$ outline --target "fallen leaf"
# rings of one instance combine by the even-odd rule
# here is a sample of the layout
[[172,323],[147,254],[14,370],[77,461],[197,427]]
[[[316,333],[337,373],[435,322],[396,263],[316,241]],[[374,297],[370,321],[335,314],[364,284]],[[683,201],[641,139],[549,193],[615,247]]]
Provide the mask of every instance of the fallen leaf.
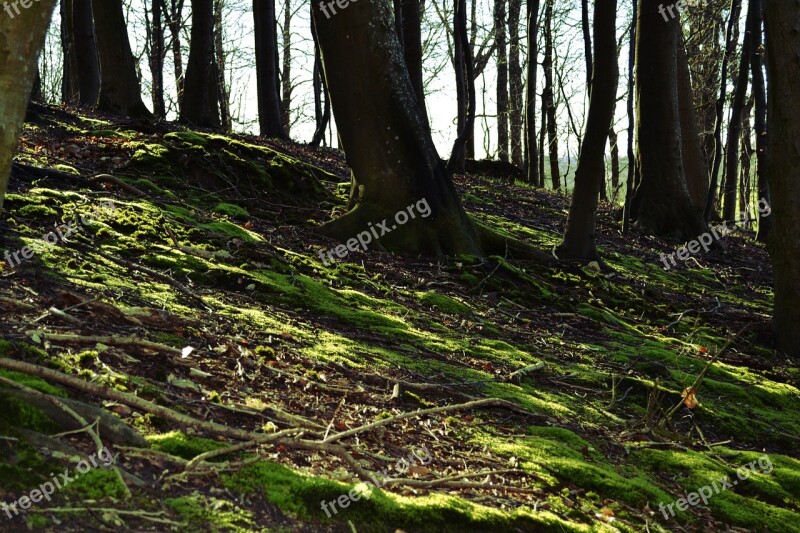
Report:
[[696,399],[696,390],[692,387],[687,387],[682,393],[683,402],[686,407],[690,409],[695,409],[699,404]]

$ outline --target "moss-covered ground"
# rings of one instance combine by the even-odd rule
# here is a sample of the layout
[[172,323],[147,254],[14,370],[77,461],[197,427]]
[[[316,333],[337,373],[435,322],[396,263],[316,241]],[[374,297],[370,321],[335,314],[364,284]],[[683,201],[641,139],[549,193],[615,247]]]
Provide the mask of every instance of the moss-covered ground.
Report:
[[[338,244],[318,234],[317,226],[344,211],[348,170],[340,153],[295,145],[167,128],[140,131],[106,121],[54,114],[27,125],[19,162],[55,170],[50,177],[15,171],[0,224],[3,251],[30,247],[36,254],[16,265],[0,262],[1,357],[35,364],[150,401],[196,419],[263,434],[295,427],[322,438],[405,412],[488,398],[507,399],[520,409],[482,408],[405,418],[338,441],[367,472],[395,478],[373,491],[337,453],[282,444],[251,445],[191,466],[191,459],[240,442],[38,377],[0,369],[0,377],[56,397],[102,407],[145,438],[142,445],[99,432],[112,451],[130,496],[112,469],[98,468],[9,521],[0,508],[0,530],[283,531],[797,531],[800,518],[800,369],[770,349],[771,280],[766,253],[745,230],[725,239],[727,249],[666,271],[658,256],[678,245],[637,234],[622,238],[610,206],[598,216],[603,258],[611,270],[566,265],[547,267],[509,257],[416,258],[375,251],[351,253],[345,260],[325,265],[317,252]],[[15,501],[93,451],[87,432],[63,431],[62,423],[0,382],[0,503]],[[471,174],[456,178],[466,206],[477,219],[548,251],[560,240],[568,198]],[[674,502],[725,477],[738,483],[680,511]],[[54,246],[41,244],[42,236],[75,219],[73,235]],[[424,445],[431,462],[402,469],[399,460]],[[707,366],[691,410],[681,396]],[[337,513],[326,513],[322,502],[337,501]],[[742,480],[736,469],[750,464],[752,471]],[[89,178],[105,172],[117,181]],[[121,342],[132,337],[155,344]]]

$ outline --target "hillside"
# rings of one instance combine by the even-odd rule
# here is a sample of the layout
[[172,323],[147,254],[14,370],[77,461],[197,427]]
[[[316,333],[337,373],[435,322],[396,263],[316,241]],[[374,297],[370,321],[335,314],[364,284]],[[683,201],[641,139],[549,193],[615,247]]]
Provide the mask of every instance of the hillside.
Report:
[[[699,257],[666,272],[659,258],[681,245],[637,234],[623,238],[609,206],[597,218],[606,269],[568,265],[546,266],[509,257],[421,259],[372,250],[325,264],[318,253],[340,244],[321,236],[315,228],[345,210],[350,176],[341,153],[296,145],[127,122],[42,108],[27,122],[0,225],[3,252],[39,248],[25,261],[0,263],[0,307],[5,312],[0,343],[0,502],[17,501],[105,445],[114,455],[113,465],[92,469],[10,520],[0,507],[0,530],[273,531],[796,531],[800,512],[800,370],[771,351],[771,275],[766,251],[745,231],[724,238],[726,250]],[[481,174],[455,177],[466,208],[477,219],[547,251],[561,240],[569,199]],[[55,246],[33,245],[56,226],[75,220],[69,237]],[[676,500],[716,484],[706,504],[675,506]],[[379,472],[393,479],[371,494],[363,483]],[[736,469],[751,464],[746,481]],[[335,513],[321,503],[335,501]]]

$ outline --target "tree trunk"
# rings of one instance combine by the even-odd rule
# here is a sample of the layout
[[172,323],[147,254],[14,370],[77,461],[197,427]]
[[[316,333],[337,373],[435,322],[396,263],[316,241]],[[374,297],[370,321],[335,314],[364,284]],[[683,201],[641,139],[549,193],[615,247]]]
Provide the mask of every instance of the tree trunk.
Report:
[[554,98],[553,81],[553,44],[552,33],[554,0],[546,0],[545,19],[545,48],[543,68],[545,75],[545,85],[543,94],[544,106],[543,112],[547,117],[547,129],[549,145],[549,163],[553,190],[559,190],[561,186],[560,181],[560,176],[557,133],[556,128],[556,111]]
[[75,49],[75,43],[73,25],[73,0],[61,0],[60,8],[61,20],[61,42],[63,58],[62,93],[62,102],[71,104],[78,101],[80,91],[78,83],[78,78]]
[[620,183],[620,165],[619,156],[618,135],[613,126],[609,129],[608,135],[610,152],[611,170],[611,178],[612,202],[616,202]]
[[75,62],[78,84],[79,100],[82,105],[89,106],[97,105],[100,92],[101,76],[97,42],[96,38],[94,17],[91,0],[73,0],[73,12],[72,19],[75,48]]
[[219,108],[219,96],[217,75],[214,58],[214,0],[192,0],[192,20],[190,53],[186,73],[186,81],[181,105],[180,122],[202,128],[217,128],[221,127]]
[[677,17],[665,22],[655,3],[650,0],[640,0],[636,50],[636,92],[638,108],[637,141],[641,180],[632,200],[632,215],[641,231],[688,241],[705,232],[707,228],[702,218],[693,206],[687,189],[682,157],[678,88],[678,50],[680,43],[680,21]]
[[497,62],[496,104],[497,114],[498,142],[498,158],[502,161],[509,161],[509,156],[508,148],[509,144],[508,116],[509,106],[508,81],[507,35],[506,4],[507,0],[495,0],[494,7],[494,23],[496,44]]
[[153,118],[142,100],[139,81],[136,70],[136,64],[131,49],[123,9],[122,0],[90,0],[94,17],[101,76],[100,91],[97,103],[97,110],[118,115],[134,117]]
[[628,116],[627,139],[627,149],[628,167],[626,179],[626,186],[623,210],[622,231],[623,235],[627,235],[630,227],[634,183],[638,168],[638,163],[634,149],[635,119],[634,107],[635,95],[635,74],[634,70],[636,53],[636,45],[638,18],[638,0],[634,0],[632,8],[632,19],[629,32],[629,52],[627,72],[628,76],[628,83],[627,110]]
[[509,52],[509,115],[511,158],[512,163],[520,168],[524,167],[522,134],[523,130],[523,92],[522,69],[520,62],[519,28],[520,22],[521,0],[509,0],[509,12],[508,21],[510,45]]
[[796,3],[783,0],[765,0],[766,41],[769,78],[768,121],[770,132],[770,144],[768,158],[770,185],[773,195],[774,224],[770,231],[770,241],[769,246],[773,269],[775,298],[773,322],[778,349],[794,357],[800,357],[800,271],[797,261],[800,256],[800,209],[800,144],[800,101],[797,96],[797,81],[800,77],[800,61],[796,52],[800,49],[800,6]]
[[278,87],[277,38],[274,0],[253,0],[253,8],[255,23],[255,38],[258,96],[259,122],[261,135],[267,137],[285,137],[281,119],[281,105]]
[[12,160],[17,151],[22,126],[29,97],[36,73],[37,58],[43,45],[50,20],[56,4],[56,0],[42,0],[34,9],[21,9],[19,14],[14,17],[0,16],[0,85],[3,89],[0,93],[0,209],[1,211],[11,169]]
[[[180,33],[182,22],[183,0],[172,0],[170,5],[168,25],[172,39],[171,44],[173,57],[174,73],[176,81],[177,97],[177,102],[182,102],[185,84],[182,59],[182,49]],[[166,12],[167,10],[163,0],[158,0],[162,5],[162,10]]]
[[536,94],[538,66],[538,24],[539,0],[527,0],[527,24],[528,36],[527,43],[528,49],[527,82],[525,97],[526,147],[526,160],[527,182],[534,186],[539,186],[540,182],[539,167],[539,161],[540,155],[537,142],[536,115]]
[[291,45],[291,21],[292,15],[291,0],[286,0],[284,8],[284,21],[282,35],[282,50],[283,54],[282,61],[283,69],[281,74],[282,88],[282,125],[286,136],[289,137],[291,130],[291,110],[292,94],[291,65],[292,58]]
[[684,43],[682,38],[678,48],[678,86],[679,114],[681,126],[681,142],[684,170],[686,176],[687,186],[693,204],[700,212],[704,207],[709,184],[708,169],[701,145],[702,140],[698,130],[698,124],[694,106],[693,90],[690,71]]
[[[753,53],[751,57],[752,82],[755,112],[754,117],[754,126],[756,137],[756,155],[758,198],[771,206],[771,200],[767,165],[768,143],[767,116],[767,103],[766,86],[764,76],[764,54],[762,30],[763,26],[763,0],[752,0],[756,22],[753,34]],[[759,216],[757,238],[759,242],[767,243],[770,228],[773,220],[772,214],[765,216]]]
[[615,110],[618,73],[616,46],[616,0],[596,0],[594,11],[594,40],[596,46],[592,78],[592,88],[585,135],[575,176],[575,185],[564,238],[555,254],[562,260],[592,261],[599,260],[596,239],[596,223],[595,218],[600,190],[603,184],[605,147]]
[[592,46],[589,19],[589,0],[581,0],[581,12],[582,16],[581,21],[582,32],[584,43],[585,66],[586,72],[586,82],[587,94],[591,96],[593,62],[592,53]]
[[313,4],[310,29],[314,45],[314,63],[312,76],[315,106],[315,114],[316,128],[312,139],[309,144],[313,147],[318,147],[324,139],[325,131],[330,121],[331,113],[330,104],[330,100],[325,79],[322,73],[322,66],[321,57],[316,28],[313,19]]
[[753,27],[755,23],[753,4],[750,1],[746,21],[746,27],[736,85],[731,106],[731,116],[727,136],[725,175],[723,183],[723,220],[734,223],[736,216],[737,185],[739,170],[739,146],[742,129],[743,115],[747,94],[752,46]]
[[214,68],[217,85],[220,119],[222,129],[227,132],[233,131],[233,121],[230,109],[230,93],[226,78],[226,57],[223,38],[224,34],[223,15],[223,10],[224,4],[223,0],[214,0],[214,27],[213,31],[214,39]]
[[450,159],[447,166],[449,172],[465,172],[466,154],[466,146],[473,133],[476,110],[476,96],[474,78],[474,64],[467,32],[466,5],[466,0],[455,0],[454,17],[454,47],[457,84],[457,98],[460,102],[458,120],[458,135],[453,146]]
[[152,16],[151,47],[149,60],[152,79],[152,100],[155,118],[163,119],[166,117],[166,107],[164,97],[164,73],[165,45],[163,19],[162,0],[152,0],[151,4]]
[[422,0],[403,0],[402,7],[403,49],[406,66],[407,66],[419,107],[426,125],[430,130],[430,126],[425,101],[423,70],[422,27],[423,4]]
[[741,0],[732,0],[730,17],[726,34],[726,51],[722,63],[720,82],[720,94],[716,104],[716,116],[714,136],[715,142],[714,156],[711,173],[710,183],[703,215],[706,221],[711,220],[714,212],[714,207],[719,180],[719,172],[722,159],[722,143],[721,132],[725,102],[727,93],[728,73],[729,60],[734,52],[736,44],[734,37],[734,32],[738,25],[741,8]]
[[405,211],[407,207],[425,201],[430,208],[429,219],[418,216],[404,225],[392,226],[390,233],[379,235],[377,241],[382,247],[410,253],[483,255],[477,229],[462,208],[451,179],[439,157],[421,115],[393,25],[391,6],[382,0],[360,0],[327,19],[316,3],[313,11],[335,118],[353,178],[352,188],[355,207],[342,217],[325,225],[323,233],[345,240],[369,234],[372,224],[385,218],[390,226],[396,221],[395,213]]

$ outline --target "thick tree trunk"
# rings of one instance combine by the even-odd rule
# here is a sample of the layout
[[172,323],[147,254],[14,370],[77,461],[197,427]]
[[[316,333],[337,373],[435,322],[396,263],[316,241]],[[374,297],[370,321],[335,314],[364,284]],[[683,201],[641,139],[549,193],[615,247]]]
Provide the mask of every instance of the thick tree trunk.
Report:
[[423,5],[421,0],[402,0],[402,9],[403,50],[406,63],[421,113],[426,124],[430,127],[425,100],[423,73],[422,24]]
[[496,96],[498,139],[498,158],[502,161],[509,161],[509,140],[508,117],[509,105],[508,82],[507,33],[506,0],[495,0],[494,7],[494,22],[496,45],[497,61],[496,65],[497,71]]
[[682,38],[678,48],[678,81],[679,114],[681,126],[681,142],[684,170],[686,176],[687,186],[693,205],[701,212],[704,206],[709,184],[708,170],[703,152],[694,105],[693,91],[689,66],[684,44]]
[[73,0],[73,12],[72,19],[75,48],[75,64],[78,84],[79,100],[82,105],[89,106],[97,105],[100,89],[101,77],[97,43],[95,35],[95,26],[91,0]]
[[186,81],[181,105],[180,122],[203,128],[219,128],[221,124],[219,110],[219,95],[214,56],[214,0],[192,0],[192,21],[190,53],[186,73]]
[[545,41],[544,61],[543,66],[545,77],[545,85],[543,95],[543,111],[546,115],[549,153],[549,163],[553,191],[561,188],[560,176],[557,133],[556,128],[556,111],[553,84],[553,44],[552,33],[554,0],[546,0],[544,37]]
[[2,208],[13,158],[17,151],[19,138],[28,100],[37,70],[37,59],[44,42],[47,29],[57,0],[42,0],[34,9],[21,9],[19,14],[13,18],[5,15],[0,16],[0,85],[3,89],[0,93],[0,211]]
[[775,298],[773,321],[778,349],[795,357],[800,357],[800,269],[798,262],[800,254],[800,171],[800,104],[797,93],[797,81],[800,77],[800,59],[797,52],[800,48],[800,4],[783,0],[765,0],[766,41],[769,77],[768,120],[770,131],[770,145],[768,157],[770,184],[773,196],[774,225],[771,229],[769,246],[773,269]]
[[539,163],[540,154],[538,148],[536,122],[536,94],[538,66],[538,24],[539,0],[527,0],[527,6],[528,53],[527,76],[527,84],[525,94],[526,149],[526,160],[527,182],[532,185],[540,186]]
[[[764,77],[764,55],[762,31],[763,25],[763,0],[751,0],[757,21],[753,36],[753,48],[754,52],[751,57],[751,64],[754,104],[755,110],[754,117],[754,126],[756,137],[756,155],[758,198],[771,206],[771,199],[768,175],[767,161],[768,145],[766,84]],[[767,243],[770,228],[774,217],[770,214],[766,216],[760,216],[758,222],[757,241]]]
[[747,95],[752,47],[753,26],[755,23],[755,19],[752,2],[750,2],[746,19],[746,28],[736,84],[731,105],[731,116],[727,136],[726,160],[722,194],[723,198],[723,220],[734,223],[736,216],[737,180],[739,173],[739,146],[742,129],[743,114]]
[[131,49],[123,9],[122,0],[90,0],[94,17],[101,76],[101,84],[97,107],[99,111],[126,116],[151,118],[152,116],[142,100],[139,81],[136,71],[136,64]]
[[591,261],[600,259],[597,250],[595,217],[604,174],[604,153],[609,130],[612,124],[615,109],[618,74],[616,47],[616,0],[596,0],[594,11],[594,30],[595,52],[592,79],[592,88],[585,135],[575,176],[575,185],[564,239],[555,254],[562,260]]
[[520,22],[521,0],[509,0],[509,14],[508,18],[509,36],[509,117],[511,156],[512,163],[520,168],[524,166],[522,137],[523,131],[523,92],[522,69],[520,62],[519,28]]
[[267,137],[285,137],[281,119],[281,102],[278,90],[279,80],[277,57],[277,36],[274,0],[253,0],[253,8],[255,23],[255,40],[260,134]]
[[641,180],[632,200],[632,215],[641,230],[658,235],[690,240],[705,232],[708,227],[693,206],[687,189],[682,156],[678,88],[678,48],[680,44],[680,20],[676,18],[665,22],[656,3],[649,0],[639,0],[639,17],[636,48],[636,91],[638,110],[637,141]]
[[[453,184],[438,155],[421,115],[392,21],[392,7],[382,0],[360,0],[328,18],[315,3],[313,12],[334,113],[347,159],[353,173],[353,192],[355,207],[342,217],[325,225],[322,232],[348,241],[369,232],[372,224],[387,219],[390,233],[378,235],[378,243],[387,248],[405,252],[437,255],[462,253],[483,255],[477,229],[462,208]],[[424,200],[430,208],[430,217],[417,217],[406,224],[394,226],[395,214]]]

